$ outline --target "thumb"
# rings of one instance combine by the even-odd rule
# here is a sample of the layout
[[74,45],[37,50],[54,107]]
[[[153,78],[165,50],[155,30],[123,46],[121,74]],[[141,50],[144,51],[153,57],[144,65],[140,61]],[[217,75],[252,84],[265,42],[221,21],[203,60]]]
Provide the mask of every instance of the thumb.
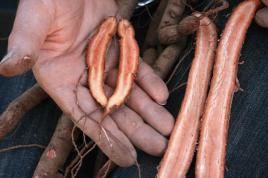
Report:
[[48,3],[51,1],[22,0],[21,0],[18,8],[13,28],[8,40],[8,52],[6,56],[2,60],[0,64],[0,75],[8,76],[12,76],[24,73],[32,67],[37,59],[41,47],[48,33],[50,25],[52,21],[52,13],[53,5]]

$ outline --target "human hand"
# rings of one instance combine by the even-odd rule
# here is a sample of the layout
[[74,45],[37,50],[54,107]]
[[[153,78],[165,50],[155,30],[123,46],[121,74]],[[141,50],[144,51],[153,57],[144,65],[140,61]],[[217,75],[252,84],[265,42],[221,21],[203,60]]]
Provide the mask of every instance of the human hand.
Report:
[[[5,56],[0,65],[0,75],[11,76],[20,74],[32,68],[34,74],[38,82],[42,87],[53,99],[64,112],[72,116],[73,120],[81,130],[97,143],[97,144],[110,159],[121,166],[128,166],[134,164],[136,157],[136,152],[133,145],[152,155],[159,155],[163,153],[167,142],[164,135],[168,135],[171,131],[174,123],[173,117],[165,108],[157,103],[163,104],[167,101],[168,93],[167,88],[162,80],[154,74],[152,69],[144,63],[140,64],[135,85],[132,90],[125,106],[119,109],[106,118],[102,123],[108,135],[109,142],[96,121],[100,118],[102,114],[100,108],[91,96],[86,81],[86,75],[83,76],[81,82],[78,82],[81,75],[86,68],[85,61],[85,50],[90,35],[104,18],[115,15],[118,7],[114,1],[98,0],[48,0],[44,1],[28,0],[21,0],[19,6],[12,32],[9,38],[8,45],[8,54]],[[114,69],[117,62],[117,55],[118,51],[116,45],[112,45],[108,57],[106,68],[109,77],[107,80],[107,90],[111,89],[108,85],[113,86],[115,82],[115,74]],[[81,117],[85,114],[82,110],[86,111],[90,117]]]
[[[256,13],[255,19],[257,24],[263,27],[268,28],[268,7],[265,7],[261,9]],[[268,0],[262,0],[263,4],[266,6],[268,6]]]

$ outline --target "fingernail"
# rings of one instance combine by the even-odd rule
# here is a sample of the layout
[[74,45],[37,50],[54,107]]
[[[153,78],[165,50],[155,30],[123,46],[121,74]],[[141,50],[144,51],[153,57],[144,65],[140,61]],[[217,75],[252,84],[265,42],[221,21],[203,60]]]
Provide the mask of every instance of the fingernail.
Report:
[[30,56],[27,55],[23,57],[24,64],[25,63],[29,64],[33,61],[32,58]]
[[9,59],[10,59],[14,52],[13,51],[9,51],[4,57],[1,61],[0,64],[0,65],[4,63]]
[[159,104],[163,106],[167,104],[167,101],[163,101],[165,102],[159,103]]

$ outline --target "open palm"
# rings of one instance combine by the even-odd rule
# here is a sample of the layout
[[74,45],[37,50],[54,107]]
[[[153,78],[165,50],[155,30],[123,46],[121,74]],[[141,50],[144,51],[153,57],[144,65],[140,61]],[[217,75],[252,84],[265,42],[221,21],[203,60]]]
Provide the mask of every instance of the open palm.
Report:
[[[86,77],[85,50],[90,36],[96,28],[106,17],[115,15],[117,11],[117,6],[114,1],[98,0],[48,0],[44,1],[28,0],[21,0],[19,6],[12,32],[9,38],[8,53],[0,66],[0,75],[11,76],[20,74],[30,69],[32,69],[38,82],[42,87],[53,99],[61,108],[64,112],[70,115],[79,128],[97,143],[107,156],[119,165],[124,166],[132,165],[136,159],[136,152],[132,144],[152,155],[161,155],[166,147],[166,140],[164,135],[168,135],[171,131],[173,126],[173,118],[165,108],[160,105],[166,102],[168,95],[167,89],[163,81],[155,75],[150,67],[143,63],[140,64],[136,83],[131,92],[125,106],[113,113],[104,120],[103,126],[108,133],[100,133],[104,130],[95,122],[101,117],[102,111],[90,94],[87,84]],[[111,94],[116,78],[116,71],[115,69],[118,58],[118,50],[115,40],[114,40],[109,51],[106,64],[106,72],[108,73],[106,91]],[[103,137],[104,134],[108,134],[108,137]],[[89,116],[83,117],[85,113]]]

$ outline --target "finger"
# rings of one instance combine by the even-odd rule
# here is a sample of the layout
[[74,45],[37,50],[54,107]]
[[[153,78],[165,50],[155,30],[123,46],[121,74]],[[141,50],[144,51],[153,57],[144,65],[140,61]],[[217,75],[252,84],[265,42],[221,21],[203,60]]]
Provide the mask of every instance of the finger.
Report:
[[[166,146],[166,139],[151,127],[144,123],[140,116],[126,107],[117,111],[112,115],[118,126],[126,135],[131,141],[135,145],[142,150],[152,155],[158,156],[162,154]],[[78,106],[80,106],[85,113],[90,113],[97,110],[97,106],[90,94],[88,89],[82,86],[80,86],[77,91],[78,99]],[[109,87],[106,87],[106,91],[110,89],[109,94],[111,94],[113,90]],[[92,118],[96,119],[96,118],[93,117]],[[102,116],[98,116],[100,117],[98,119]]]
[[265,28],[268,28],[268,7],[264,7],[266,8],[261,9],[256,13],[255,20],[257,24]]
[[33,66],[35,62],[38,57],[39,50],[44,41],[49,30],[49,27],[52,20],[51,10],[48,7],[53,5],[45,4],[49,2],[49,1],[24,0],[20,1],[15,20],[12,31],[9,37],[8,44],[8,53],[3,59],[0,65],[0,75],[11,76],[20,74],[28,70]]
[[25,55],[24,53],[17,49],[13,49],[8,52],[8,54],[1,60],[0,65],[0,75],[7,76],[7,77],[10,76],[18,75],[23,73],[30,69],[34,65],[34,61],[33,60],[29,55]]
[[[81,109],[83,111],[88,114],[92,114],[91,113],[96,111],[99,106],[100,108],[100,106],[95,100],[90,93],[89,89],[88,88],[81,85],[80,84],[77,88],[77,92],[76,96],[77,98],[77,102],[76,102]],[[107,96],[110,96],[112,93],[113,89],[105,85],[105,91]]]
[[[129,95],[129,97],[126,102],[127,105],[142,117],[145,121],[159,132],[164,135],[169,135],[173,127],[174,123],[174,119],[172,115],[162,106],[156,103],[138,86],[134,84],[134,85]],[[116,71],[114,70],[109,73],[107,80],[107,84],[113,87],[115,86],[116,82]]]
[[141,117],[136,113],[127,107],[124,107],[119,110],[115,112],[111,115],[113,119],[116,123],[120,130],[125,133],[132,143],[140,149],[147,153],[151,155],[158,156],[162,155],[166,147],[167,141],[164,136],[161,135],[151,127],[149,125],[145,124]]
[[127,101],[127,105],[129,106],[141,116],[145,121],[151,125],[158,131],[162,134],[165,135],[169,135],[171,132],[173,128],[174,123],[174,119],[173,117],[163,106],[159,105],[152,100],[142,89],[136,86],[134,86],[130,95]]
[[76,102],[79,107],[80,107],[82,111],[88,114],[92,113],[93,112],[98,109],[98,104],[97,104],[87,88],[83,86],[78,86],[77,89],[76,98],[77,96],[77,102]]
[[[112,120],[110,116],[108,116],[103,120],[102,125],[105,129],[105,131],[101,128],[102,133],[98,132],[97,136],[98,141],[101,137],[101,141],[99,145],[101,148],[102,144],[105,148],[106,146],[107,145],[103,144],[103,140],[104,140],[109,143],[109,148],[107,148],[108,152],[107,153],[110,159],[119,160],[117,161],[123,160],[120,162],[125,162],[124,158],[122,157],[130,157],[131,161],[128,164],[124,163],[123,166],[129,166],[134,164],[135,162],[132,161],[136,161],[136,157],[137,157],[135,149],[132,145],[128,138],[126,136],[118,127],[114,121],[115,120]],[[101,118],[103,113],[98,110],[99,111],[97,111],[90,115],[91,118],[99,122]],[[119,150],[124,151],[118,154],[114,154],[115,149]]]
[[157,75],[150,66],[143,62],[139,65],[139,69],[137,75],[137,83],[158,103],[162,105],[165,105],[167,101],[169,93],[166,85],[162,79],[158,76]]
[[[74,119],[74,123],[99,146],[102,151],[114,162],[119,165],[124,167],[129,166],[134,164],[136,160],[136,151],[124,135],[124,134],[119,132],[114,123],[113,123],[107,119],[108,121],[103,122],[105,129],[105,133],[96,120],[100,119],[100,115],[96,112],[99,115],[92,115],[89,117],[85,117],[85,113],[83,113],[77,105],[75,99],[74,88],[69,88],[65,86],[64,90],[63,88],[58,88],[54,90],[60,90],[61,95],[51,95],[51,96],[61,108],[63,112],[70,116]],[[106,139],[108,138],[104,135],[108,135],[109,140]],[[60,91],[56,91],[57,94]],[[95,118],[90,118],[93,116]],[[101,133],[101,138],[100,136]]]

